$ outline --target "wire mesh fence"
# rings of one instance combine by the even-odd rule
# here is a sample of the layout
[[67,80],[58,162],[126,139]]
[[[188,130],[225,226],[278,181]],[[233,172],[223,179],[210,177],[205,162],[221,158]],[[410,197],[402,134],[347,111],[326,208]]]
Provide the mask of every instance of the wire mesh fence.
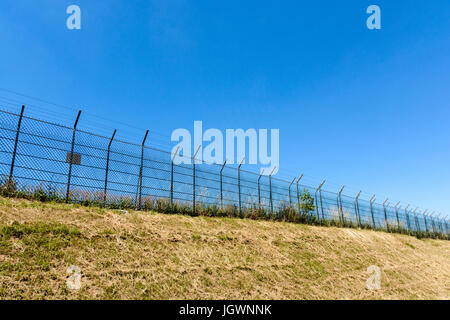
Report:
[[66,126],[27,116],[23,107],[20,114],[0,110],[0,173],[2,177],[2,190],[13,187],[16,193],[29,194],[71,202],[95,203],[100,205],[118,208],[152,209],[199,214],[206,212],[217,214],[231,214],[242,217],[255,215],[264,217],[323,224],[361,227],[386,230],[390,232],[420,233],[424,235],[449,236],[448,220],[404,208],[361,199],[342,194],[302,185],[300,179],[288,181],[271,176],[266,176],[224,165],[189,162],[191,164],[174,164],[171,153],[145,145],[145,138],[141,145],[116,139],[115,132],[109,137],[77,129],[78,116],[73,127]]

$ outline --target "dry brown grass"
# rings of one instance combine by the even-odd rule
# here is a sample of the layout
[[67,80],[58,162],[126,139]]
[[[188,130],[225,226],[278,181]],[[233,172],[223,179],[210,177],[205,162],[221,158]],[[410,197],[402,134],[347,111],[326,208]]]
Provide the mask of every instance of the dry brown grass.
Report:
[[[0,298],[7,299],[223,299],[450,299],[450,242],[426,239],[421,240],[403,235],[372,231],[303,225],[287,223],[220,218],[193,217],[142,212],[131,212],[127,215],[113,210],[0,198]],[[71,265],[78,265],[82,271],[82,288],[77,291],[66,289],[66,269]],[[367,268],[371,265],[378,265],[382,271],[381,290],[371,291],[366,288]]]

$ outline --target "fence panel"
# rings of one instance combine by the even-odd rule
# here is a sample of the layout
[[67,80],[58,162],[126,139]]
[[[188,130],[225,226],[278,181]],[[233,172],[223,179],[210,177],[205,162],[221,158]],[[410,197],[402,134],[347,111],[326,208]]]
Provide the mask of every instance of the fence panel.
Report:
[[[71,163],[69,200],[73,202],[92,202],[119,208],[136,207],[140,195],[142,208],[171,210],[170,203],[187,211],[193,211],[194,193],[194,169],[191,159],[180,155],[184,162],[172,164],[172,153],[146,145],[143,149],[142,176],[140,181],[142,145],[136,144],[76,129],[72,153],[73,128],[33,118],[23,115],[18,132],[20,115],[0,110],[0,173],[2,177],[2,190],[7,185],[9,175],[13,166],[13,180],[17,190],[25,193],[51,195],[57,198],[65,197]],[[449,234],[447,221],[418,214],[400,208],[396,209],[388,203],[384,206],[377,203],[299,184],[294,180],[288,181],[241,169],[238,176],[236,165],[226,164],[222,170],[223,165],[200,163],[195,165],[195,198],[197,213],[220,210],[223,204],[224,212],[237,216],[254,215],[284,219],[298,219],[307,217],[307,221],[334,223],[338,225],[357,226],[394,231],[412,231]]]

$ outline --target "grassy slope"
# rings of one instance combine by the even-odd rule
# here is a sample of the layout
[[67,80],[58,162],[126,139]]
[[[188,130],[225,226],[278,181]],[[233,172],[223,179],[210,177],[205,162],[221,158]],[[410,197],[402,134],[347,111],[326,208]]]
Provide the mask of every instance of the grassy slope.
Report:
[[[0,198],[0,298],[56,298],[193,299],[318,299],[429,298],[450,299],[450,242],[430,239],[419,240],[409,236],[362,230],[319,227],[287,223],[220,218],[194,217],[137,212],[123,213],[102,209]],[[66,285],[66,269],[71,265],[78,265],[82,271],[82,287],[80,291],[67,290]],[[367,269],[371,264],[382,268],[381,290],[373,291],[366,289]]]

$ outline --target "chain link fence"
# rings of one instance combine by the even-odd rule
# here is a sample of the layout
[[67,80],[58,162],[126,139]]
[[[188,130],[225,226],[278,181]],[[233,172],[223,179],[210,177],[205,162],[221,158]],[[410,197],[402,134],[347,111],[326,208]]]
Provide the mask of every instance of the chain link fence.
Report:
[[0,110],[0,173],[2,177],[2,190],[14,188],[14,193],[69,202],[93,203],[114,208],[150,209],[168,212],[178,212],[194,214],[206,214],[265,217],[322,224],[361,227],[429,236],[449,237],[448,220],[387,204],[382,204],[345,195],[303,185],[300,179],[289,181],[270,176],[261,175],[225,165],[200,163],[196,164],[173,164],[171,153],[145,145],[145,138],[141,145],[115,139],[115,132],[109,137],[77,129],[79,113],[73,128],[26,116],[23,107],[20,114]]

